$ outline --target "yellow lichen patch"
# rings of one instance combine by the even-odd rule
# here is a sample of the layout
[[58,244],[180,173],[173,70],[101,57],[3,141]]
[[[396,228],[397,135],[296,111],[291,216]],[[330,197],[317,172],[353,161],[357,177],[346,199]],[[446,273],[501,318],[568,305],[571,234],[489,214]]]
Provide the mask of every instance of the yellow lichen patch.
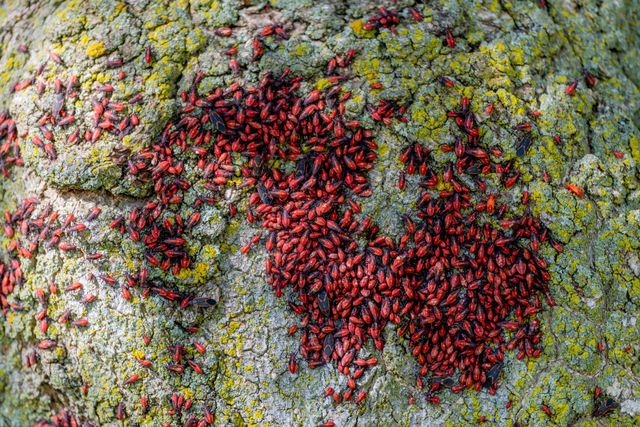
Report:
[[516,65],[520,66],[525,65],[524,58],[525,53],[524,50],[520,47],[512,47],[509,54],[509,58],[511,62],[512,65]]
[[194,265],[193,268],[187,269],[182,269],[176,277],[181,280],[189,279],[193,280],[195,284],[203,284],[209,270],[209,264],[205,262],[199,262]]
[[420,42],[424,40],[424,32],[421,30],[423,29],[415,29],[411,34],[412,41],[416,42]]
[[464,66],[460,61],[454,60],[449,63],[450,68],[453,73],[457,75],[460,75],[464,73],[468,64],[468,59],[464,58],[461,57],[465,63]]
[[162,66],[159,72],[155,72],[148,76],[146,82],[147,85],[153,87],[158,94],[158,98],[162,100],[170,99],[173,89],[172,85],[166,82],[179,73],[179,68],[174,64],[169,64],[167,58],[163,58],[157,64]]
[[321,90],[323,90],[334,86],[334,83],[325,78],[322,78],[317,81],[315,85],[316,89]]
[[84,2],[80,0],[72,0],[66,3],[66,7],[57,12],[56,17],[63,21],[68,21],[71,19],[68,12],[73,12],[79,10],[82,5],[83,7]]
[[310,52],[311,49],[307,43],[301,43],[294,47],[293,52],[296,56],[301,57],[307,56]]
[[514,115],[525,115],[527,112],[520,99],[511,93],[501,88],[496,91],[496,94],[501,104],[508,109],[512,111]]
[[442,127],[446,120],[446,114],[444,110],[440,110],[421,108],[416,108],[411,111],[411,116],[414,121],[421,124],[420,130],[436,130]]
[[257,410],[249,417],[248,424],[250,426],[254,426],[263,425],[259,423],[264,417],[263,411]]
[[369,83],[377,82],[379,78],[380,74],[380,60],[377,58],[371,58],[368,60],[364,58],[359,58],[354,63],[354,69],[357,75],[360,75],[366,77]]
[[5,72],[0,75],[0,84],[6,84],[11,78],[11,74],[7,72]]
[[86,49],[86,55],[92,58],[96,58],[101,56],[105,54],[106,50],[105,47],[104,42],[100,41],[101,42],[97,42],[90,44]]
[[204,254],[207,258],[212,259],[218,256],[219,252],[217,248],[215,246],[211,245],[205,245],[202,249],[202,250]]
[[381,143],[378,148],[378,153],[380,157],[385,157],[388,152],[389,152],[389,148],[387,144]]
[[184,395],[185,398],[189,399],[193,399],[195,396],[195,394],[188,388],[183,388],[180,390],[183,395]]
[[10,54],[3,65],[3,70],[5,70],[0,76],[0,83],[7,83],[14,77],[9,71],[16,69],[18,69],[24,65],[25,60],[13,54]]
[[145,358],[145,354],[144,351],[140,350],[133,350],[132,354],[137,360]]
[[229,323],[228,331],[230,335],[234,333],[239,329],[240,325],[238,322],[233,321]]
[[189,33],[185,40],[185,45],[188,52],[191,53],[195,52],[201,48],[206,42],[207,38],[204,32],[197,27],[194,31]]
[[360,20],[353,21],[349,24],[351,28],[355,35],[365,38],[369,38],[373,37],[373,31],[364,29],[365,23],[364,21],[360,19]]
[[121,14],[122,12],[127,10],[127,6],[125,2],[119,1],[114,10],[114,16],[117,16]]

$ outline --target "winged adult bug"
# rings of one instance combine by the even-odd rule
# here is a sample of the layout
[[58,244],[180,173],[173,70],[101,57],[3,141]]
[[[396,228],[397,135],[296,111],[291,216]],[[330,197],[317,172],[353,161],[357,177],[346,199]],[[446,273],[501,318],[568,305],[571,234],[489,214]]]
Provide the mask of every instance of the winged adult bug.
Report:
[[219,114],[218,115],[215,111],[211,110],[208,114],[209,115],[209,119],[211,123],[214,130],[218,132],[225,132],[226,130],[225,122],[222,119]]
[[325,362],[330,362],[332,359],[332,354],[334,350],[334,345],[335,341],[334,340],[333,335],[330,334],[325,337],[324,342],[322,348],[322,357]]
[[318,294],[318,299],[319,307],[322,313],[326,315],[330,314],[330,302],[326,292],[322,289]]
[[533,139],[531,135],[532,134],[527,134],[524,136],[518,141],[516,149],[516,154],[517,152],[518,157],[523,157],[527,154],[526,153],[531,145]]
[[620,408],[620,404],[613,399],[608,397],[604,398],[600,398],[596,399],[593,410],[592,415],[595,417],[604,417],[610,414],[616,410]]
[[209,297],[196,297],[198,298],[194,298],[189,301],[189,305],[201,308],[211,308],[216,306],[218,302],[214,299]]
[[500,362],[489,369],[486,375],[486,380],[483,385],[484,388],[495,388],[504,365],[504,363]]
[[441,76],[440,75],[439,80],[444,86],[451,88],[455,87],[455,83],[453,80],[446,76]]

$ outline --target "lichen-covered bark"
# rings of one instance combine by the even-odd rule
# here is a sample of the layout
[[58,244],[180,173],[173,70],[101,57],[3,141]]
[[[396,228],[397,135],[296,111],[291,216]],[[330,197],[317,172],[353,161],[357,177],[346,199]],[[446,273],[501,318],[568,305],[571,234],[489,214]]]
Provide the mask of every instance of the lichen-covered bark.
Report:
[[[84,217],[91,207],[100,206],[104,212],[85,236],[84,249],[106,253],[104,262],[95,264],[73,255],[42,249],[24,266],[27,282],[12,294],[25,308],[0,317],[0,425],[25,426],[65,409],[97,425],[118,425],[115,408],[123,401],[128,413],[127,425],[183,425],[167,413],[173,391],[215,410],[218,425],[317,425],[331,418],[338,425],[471,425],[484,416],[488,425],[595,425],[593,389],[597,386],[621,405],[603,421],[609,425],[640,424],[640,188],[640,122],[640,31],[638,2],[550,1],[546,9],[531,1],[437,1],[424,6],[401,0],[394,5],[402,18],[396,34],[386,29],[366,31],[363,24],[379,4],[372,2],[274,0],[266,2],[187,0],[165,1],[16,1],[0,7],[1,103],[16,120],[26,165],[0,181],[1,209],[12,209],[24,196],[35,195],[61,213]],[[375,191],[363,204],[387,235],[401,235],[401,215],[415,203],[415,192],[396,190],[400,152],[409,142],[420,141],[433,148],[452,142],[455,126],[445,115],[465,96],[471,98],[488,146],[497,145],[515,159],[516,124],[531,120],[529,113],[538,110],[532,147],[518,163],[524,175],[509,195],[517,205],[523,191],[531,192],[530,208],[564,245],[563,253],[542,249],[552,275],[550,287],[557,304],[543,315],[544,351],[540,359],[519,361],[510,353],[495,397],[484,392],[442,393],[442,405],[427,404],[415,384],[416,362],[390,326],[380,365],[366,374],[362,386],[370,392],[363,404],[335,404],[322,397],[326,385],[345,385],[332,366],[310,370],[304,362],[297,377],[287,373],[287,356],[298,348],[298,340],[285,332],[294,319],[285,301],[275,298],[263,271],[265,253],[257,246],[247,257],[238,250],[256,231],[239,215],[231,219],[222,205],[204,208],[189,249],[195,262],[178,276],[153,274],[154,278],[218,300],[215,308],[187,310],[158,298],[122,298],[119,290],[91,277],[109,273],[121,280],[143,260],[141,248],[109,229],[110,220],[146,200],[153,189],[124,176],[121,157],[151,144],[178,108],[179,93],[189,87],[197,70],[205,72],[201,92],[238,81],[255,83],[265,71],[289,68],[311,87],[324,88],[326,61],[352,47],[358,52],[344,84],[353,94],[346,111],[375,132],[380,156],[371,178]],[[101,84],[113,84],[115,101],[142,92],[144,100],[128,108],[140,117],[140,126],[121,140],[105,134],[95,143],[64,144],[69,132],[56,132],[58,159],[50,162],[30,140],[44,111],[51,109],[53,91],[37,96],[34,86],[10,95],[9,85],[30,75],[54,51],[64,62],[47,67],[41,77],[50,88],[57,77],[79,76],[78,98],[67,106],[81,123],[92,124],[91,99]],[[62,288],[76,280],[97,297],[91,305],[81,304],[81,294],[61,292],[50,300],[49,315],[55,320],[67,309],[90,320],[90,328],[79,329],[53,323],[46,334],[60,343],[54,351],[42,353],[37,367],[26,370],[22,360],[43,335],[37,328],[35,290],[54,281]],[[195,341],[206,343],[202,376],[190,370],[179,376],[162,368],[173,357],[167,346]],[[408,106],[406,123],[394,122],[388,128],[372,120],[365,107],[390,98]],[[291,38],[281,41],[266,37],[266,53],[258,62],[251,61],[250,40],[263,26],[275,22],[289,25]],[[565,95],[566,84],[581,76],[584,67],[599,77],[594,89],[580,83],[574,96]],[[232,75],[224,50],[236,46],[242,75]],[[458,45],[452,50],[442,45],[445,29],[451,28]],[[578,198],[563,187],[570,182],[583,188],[587,197]],[[150,412],[144,416],[137,401],[141,394],[150,396]],[[408,6],[416,6],[425,16],[423,23],[410,20]],[[234,26],[232,38],[215,36],[216,28]],[[121,382],[136,372],[144,379],[124,388]],[[445,74],[457,83],[454,89],[445,88],[438,79]],[[123,68],[107,69],[107,59],[123,58]],[[247,202],[231,191],[226,198],[236,200],[241,214]],[[153,359],[155,368],[146,371],[136,360]],[[183,326],[198,323],[201,331],[190,336]],[[153,49],[154,62],[144,63],[146,47]],[[491,102],[496,110],[490,119],[482,110]],[[553,409],[552,419],[540,409],[543,403]],[[381,82],[383,89],[371,89],[371,82]],[[28,52],[18,52],[19,44],[27,44]],[[80,391],[83,382],[89,385],[86,396]],[[147,347],[143,335],[153,338]]]

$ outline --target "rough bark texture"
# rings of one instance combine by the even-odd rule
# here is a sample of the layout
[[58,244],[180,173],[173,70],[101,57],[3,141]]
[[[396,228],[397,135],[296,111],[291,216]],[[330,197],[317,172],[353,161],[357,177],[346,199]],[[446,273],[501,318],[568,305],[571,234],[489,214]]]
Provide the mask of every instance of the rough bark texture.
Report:
[[[16,121],[26,166],[13,169],[10,179],[0,179],[0,209],[13,209],[24,196],[34,195],[64,215],[73,212],[81,218],[95,205],[104,210],[81,242],[85,252],[103,251],[106,260],[95,264],[80,256],[43,248],[23,264],[27,281],[9,297],[25,306],[0,317],[0,426],[29,426],[66,408],[80,419],[99,425],[117,425],[116,408],[122,401],[128,416],[125,425],[181,425],[188,419],[167,415],[173,391],[192,399],[199,415],[204,404],[216,411],[216,425],[317,425],[331,418],[340,426],[371,425],[471,425],[484,416],[488,425],[637,425],[640,421],[640,188],[640,116],[640,5],[635,1],[550,1],[546,9],[531,1],[439,1],[417,6],[426,19],[418,24],[410,18],[405,0],[393,5],[402,16],[395,35],[387,29],[365,31],[364,22],[376,12],[376,1],[273,0],[269,3],[234,0],[118,1],[22,1],[6,2],[0,10],[1,103]],[[365,402],[336,405],[322,397],[326,385],[338,386],[346,381],[330,365],[310,370],[304,362],[294,377],[287,370],[288,355],[298,348],[298,339],[285,333],[296,318],[266,283],[264,249],[257,245],[249,255],[240,255],[239,248],[258,231],[243,219],[246,202],[240,194],[227,194],[238,203],[239,215],[231,219],[224,201],[203,209],[203,225],[194,230],[192,268],[176,277],[153,272],[154,278],[201,295],[214,295],[219,302],[214,308],[185,310],[158,297],[124,299],[119,289],[90,278],[110,272],[121,283],[125,273],[144,263],[141,248],[108,228],[111,219],[146,201],[152,189],[125,177],[117,153],[133,152],[151,144],[178,108],[180,91],[188,89],[197,70],[205,72],[201,92],[236,82],[256,82],[265,71],[291,68],[310,87],[324,87],[326,61],[351,46],[358,52],[344,85],[354,92],[346,110],[375,132],[380,156],[372,175],[373,196],[362,202],[386,234],[401,235],[401,215],[415,203],[415,192],[396,190],[400,152],[408,142],[421,141],[433,148],[452,141],[455,125],[445,117],[463,95],[471,98],[483,125],[487,146],[498,145],[515,158],[516,124],[531,120],[527,113],[538,110],[532,147],[518,162],[524,177],[509,194],[517,205],[524,190],[531,192],[530,208],[565,246],[562,253],[542,248],[552,276],[550,287],[557,304],[542,315],[544,353],[539,359],[519,361],[509,353],[496,396],[481,392],[443,393],[441,405],[428,404],[415,386],[416,362],[391,326],[386,330],[387,346],[378,354],[381,364],[367,373],[361,385],[370,392]],[[51,88],[56,77],[79,76],[78,98],[68,107],[81,123],[92,124],[91,100],[100,84],[112,83],[116,101],[142,91],[145,100],[131,108],[140,118],[140,126],[121,140],[105,134],[95,143],[65,144],[68,131],[55,131],[58,160],[51,161],[29,139],[38,132],[38,119],[52,106],[53,91],[38,96],[34,85],[11,95],[9,85],[30,76],[54,51],[65,64],[50,61],[41,78]],[[36,288],[47,287],[53,279],[61,289],[73,281],[83,282],[83,292],[60,292],[49,300],[49,316],[56,320],[66,309],[90,322],[88,329],[53,323],[44,335],[38,330]],[[161,368],[172,358],[167,345],[197,341],[206,343],[208,352],[199,359],[205,375],[188,370],[180,376]],[[389,98],[408,105],[407,124],[395,121],[388,127],[372,121],[365,106]],[[290,40],[266,39],[266,52],[259,61],[251,61],[250,41],[262,26],[275,22],[289,25]],[[595,386],[621,406],[601,419],[593,416]],[[24,357],[46,336],[59,342],[54,351],[41,351],[37,367],[24,368]],[[599,77],[594,89],[581,81],[573,97],[564,92],[568,82],[580,78],[585,67]],[[237,45],[241,75],[233,76],[223,51]],[[445,29],[451,28],[458,42],[454,50],[442,45]],[[580,199],[564,188],[566,182],[583,187],[587,196]],[[224,26],[234,26],[232,38],[218,37],[213,31]],[[458,83],[452,90],[443,86],[437,77],[447,74]],[[148,394],[151,410],[144,416],[137,399]],[[136,362],[145,354],[156,366],[148,371]],[[191,336],[178,326],[199,323],[200,331]],[[123,58],[123,68],[107,69],[107,59]],[[121,383],[134,372],[143,379],[125,388]],[[90,306],[79,301],[89,291],[98,297]],[[490,101],[496,108],[490,120],[481,112]],[[149,45],[155,60],[148,66],[143,59]],[[543,403],[554,411],[551,418],[542,411]],[[381,82],[383,89],[371,89],[370,82]],[[122,70],[127,74],[122,82],[115,77]],[[19,44],[28,45],[28,52],[18,52]],[[86,396],[81,391],[82,383],[90,385]],[[153,338],[147,348],[142,335]]]

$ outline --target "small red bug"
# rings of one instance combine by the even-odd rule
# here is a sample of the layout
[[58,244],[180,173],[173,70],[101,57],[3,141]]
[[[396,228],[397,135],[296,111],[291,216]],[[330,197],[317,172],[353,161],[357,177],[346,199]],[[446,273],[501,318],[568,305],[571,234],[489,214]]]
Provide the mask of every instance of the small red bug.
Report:
[[141,365],[145,367],[149,367],[152,366],[153,362],[147,359],[146,359],[142,358],[144,359],[139,359],[138,362]]
[[118,420],[123,421],[126,419],[127,415],[126,416],[126,411],[122,402],[119,402],[116,409],[116,416]]
[[570,96],[572,96],[574,95],[579,82],[579,80],[575,80],[566,86],[565,91],[566,94]]
[[453,49],[455,47],[456,43],[455,39],[450,29],[447,29],[446,32],[445,40],[445,44],[451,49]]
[[151,46],[147,46],[147,47],[145,50],[144,60],[147,65],[150,65],[153,59],[152,53]]
[[594,397],[596,398],[600,397],[602,391],[601,387],[597,386],[594,389]]
[[424,19],[423,15],[416,9],[412,7],[410,8],[409,9],[411,15],[415,22],[422,22]]
[[581,198],[585,196],[584,190],[576,185],[574,184],[567,183],[566,185],[565,183],[565,188],[577,196]]
[[146,395],[142,395],[140,398],[140,404],[142,408],[142,411],[145,415],[148,411],[148,398]]
[[203,374],[203,371],[201,367],[196,363],[192,360],[189,360],[187,361],[189,365],[195,372],[199,374]]
[[136,382],[140,379],[140,376],[138,374],[134,374],[129,377],[123,382],[123,386],[126,386],[132,384]]
[[289,372],[293,374],[296,374],[298,370],[298,365],[294,354],[291,354],[289,358],[288,367]]
[[215,34],[222,37],[229,37],[231,36],[233,32],[231,28],[227,27],[222,27],[215,30]]
[[85,318],[80,319],[72,322],[71,321],[72,325],[80,327],[87,327],[89,324],[88,320]]
[[593,88],[596,85],[597,81],[596,77],[585,68],[584,70],[583,68],[583,73],[585,80],[586,83],[589,88]]
[[549,406],[545,404],[541,404],[541,408],[544,413],[549,417],[553,417],[554,415]]
[[86,218],[87,221],[91,221],[97,219],[99,216],[101,212],[101,208],[97,207],[93,207],[95,208],[92,208]]
[[440,76],[439,79],[442,84],[450,88],[451,88],[455,87],[455,82],[448,77],[444,76]]
[[358,404],[360,403],[366,398],[367,394],[366,390],[361,390],[358,394],[356,398],[355,403]]

